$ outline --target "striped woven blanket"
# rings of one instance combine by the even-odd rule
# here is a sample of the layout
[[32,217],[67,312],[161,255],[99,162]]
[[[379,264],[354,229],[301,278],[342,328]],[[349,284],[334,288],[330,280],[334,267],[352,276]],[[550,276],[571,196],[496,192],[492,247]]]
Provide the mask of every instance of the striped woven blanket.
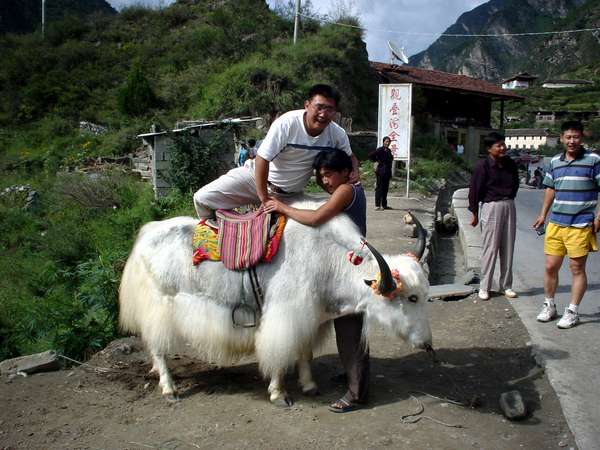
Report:
[[202,220],[196,227],[192,241],[194,250],[192,263],[196,265],[205,260],[217,261],[222,260],[225,266],[230,269],[238,270],[251,267],[261,262],[270,262],[277,252],[285,225],[287,219],[282,215],[278,215],[275,225],[270,226],[270,214],[266,214],[260,211],[242,215],[231,211],[218,210],[217,214],[219,229],[213,228]]

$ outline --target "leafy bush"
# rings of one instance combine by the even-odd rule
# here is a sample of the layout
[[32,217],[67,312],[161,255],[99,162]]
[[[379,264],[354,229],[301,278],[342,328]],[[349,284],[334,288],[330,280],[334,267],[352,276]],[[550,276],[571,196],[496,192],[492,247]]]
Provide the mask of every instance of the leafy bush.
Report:
[[70,15],[49,24],[46,37],[53,46],[58,46],[70,40],[78,40],[87,32],[88,28],[84,21],[81,20],[81,18],[74,15]]
[[219,157],[227,146],[227,136],[231,136],[228,127],[208,132],[202,132],[197,135],[184,132],[170,135],[172,139],[171,154],[171,166],[169,172],[165,174],[170,183],[178,189],[180,193],[191,193],[213,180],[219,175],[220,169]]
[[431,135],[416,134],[413,139],[412,146],[414,156],[430,160],[441,161],[452,161],[458,164],[462,159],[457,156],[445,142]]
[[457,165],[450,161],[436,160],[431,160],[418,158],[411,161],[411,178],[418,179],[436,179],[447,178],[452,173],[456,171]]
[[93,209],[98,209],[115,208],[120,206],[120,194],[119,189],[123,180],[118,177],[102,174],[83,175],[78,173],[72,174],[65,174],[58,178],[56,186],[57,191],[65,200],[69,200],[75,203],[79,206],[88,210]]
[[[3,230],[0,240],[0,343],[0,355],[6,357],[53,348],[71,357],[82,358],[101,348],[116,336],[117,290],[121,272],[135,236],[142,224],[166,216],[170,211],[168,207],[160,208],[153,202],[153,194],[150,186],[120,174],[104,174],[101,182],[111,186],[111,203],[116,202],[117,208],[88,208],[87,203],[71,197],[71,190],[89,184],[96,186],[98,180],[81,178],[73,175],[47,180],[35,187],[42,195],[41,209],[35,214],[0,202],[0,226]],[[66,187],[72,180],[73,188]],[[92,207],[97,202],[92,196]]]
[[149,82],[140,63],[136,62],[132,67],[125,85],[118,93],[118,106],[120,111],[124,114],[131,116],[138,116],[147,115],[151,109],[159,105],[159,100],[151,87]]

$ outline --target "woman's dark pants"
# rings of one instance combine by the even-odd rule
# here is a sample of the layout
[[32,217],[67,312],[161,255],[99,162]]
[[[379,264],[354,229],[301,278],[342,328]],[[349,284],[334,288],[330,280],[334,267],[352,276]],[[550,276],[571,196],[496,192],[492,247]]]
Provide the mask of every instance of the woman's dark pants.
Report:
[[377,174],[376,177],[375,204],[376,207],[380,207],[387,208],[387,196],[389,188],[390,180],[390,176],[386,174],[381,175]]

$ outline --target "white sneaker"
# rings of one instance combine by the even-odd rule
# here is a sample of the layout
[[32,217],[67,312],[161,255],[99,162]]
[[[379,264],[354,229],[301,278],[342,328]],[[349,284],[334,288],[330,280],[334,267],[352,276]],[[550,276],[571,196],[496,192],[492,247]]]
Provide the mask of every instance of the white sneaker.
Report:
[[543,307],[540,313],[539,313],[537,317],[537,321],[542,322],[548,322],[556,318],[557,314],[556,307],[554,304],[550,305],[545,302],[544,301]]
[[573,327],[579,323],[579,315],[573,312],[567,307],[562,317],[557,323],[557,327],[561,329],[567,329]]
[[517,298],[518,296],[518,294],[513,290],[509,288],[507,289],[505,289],[504,292],[505,297],[510,298]]
[[481,300],[485,301],[489,300],[490,296],[489,297],[489,292],[485,290],[479,289],[478,296]]

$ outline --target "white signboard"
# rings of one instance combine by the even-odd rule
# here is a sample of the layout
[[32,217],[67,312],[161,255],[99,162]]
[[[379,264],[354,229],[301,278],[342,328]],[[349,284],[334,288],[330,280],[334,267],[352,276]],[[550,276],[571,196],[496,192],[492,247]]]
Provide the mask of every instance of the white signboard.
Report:
[[388,136],[391,140],[390,148],[396,160],[410,160],[411,126],[411,114],[412,84],[408,84],[379,84],[379,91],[378,134],[378,146],[382,145],[383,137]]

